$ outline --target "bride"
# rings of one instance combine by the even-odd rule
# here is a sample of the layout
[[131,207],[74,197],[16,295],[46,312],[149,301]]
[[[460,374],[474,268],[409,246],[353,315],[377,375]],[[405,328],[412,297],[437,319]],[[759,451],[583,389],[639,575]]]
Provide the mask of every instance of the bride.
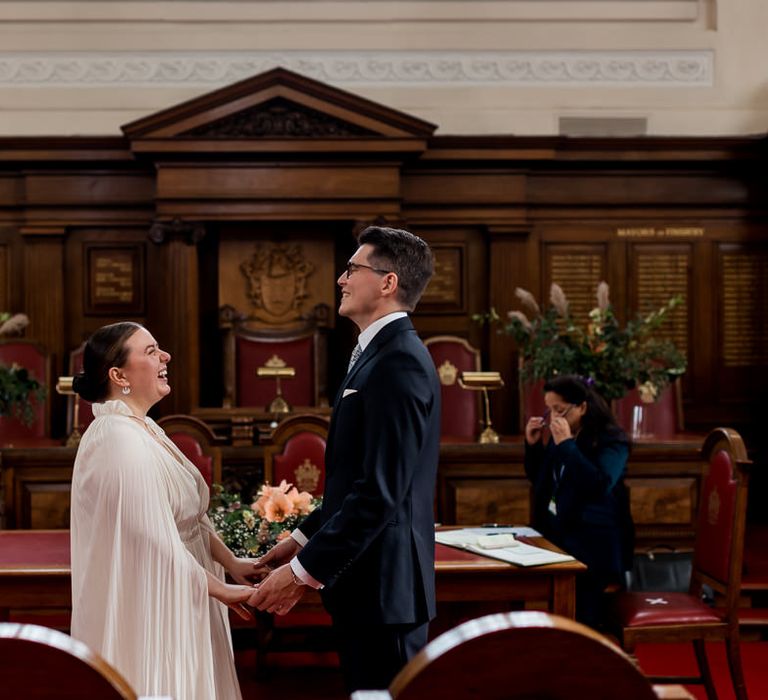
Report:
[[[253,591],[249,578],[255,573],[252,560],[236,558],[215,533],[207,517],[209,491],[199,472],[147,414],[148,409],[171,392],[166,371],[171,358],[142,325],[123,321],[98,329],[85,345],[83,372],[74,379],[75,392],[93,404],[94,420],[84,434],[76,456],[72,486],[71,526],[72,578],[72,635],[95,650],[124,675],[139,695],[167,695],[179,700],[233,700],[241,697],[235,670],[227,613],[227,605],[246,618],[251,617],[242,604]],[[238,584],[224,583],[224,568]]]

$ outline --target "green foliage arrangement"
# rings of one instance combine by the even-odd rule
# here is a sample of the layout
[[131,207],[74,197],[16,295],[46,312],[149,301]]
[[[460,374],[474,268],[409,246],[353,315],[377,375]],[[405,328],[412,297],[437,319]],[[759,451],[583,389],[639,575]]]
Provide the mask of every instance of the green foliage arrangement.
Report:
[[[667,385],[686,371],[686,359],[670,340],[659,337],[657,331],[668,319],[671,311],[683,302],[680,297],[673,297],[659,309],[644,316],[638,315],[622,328],[609,301],[609,287],[604,281],[597,287],[597,305],[581,323],[571,315],[566,295],[558,284],[552,284],[550,292],[550,306],[543,311],[530,292],[517,287],[516,295],[530,316],[521,311],[510,311],[502,330],[517,342],[522,358],[522,378],[526,381],[546,380],[560,374],[573,374],[593,378],[595,389],[607,400],[621,398],[628,390],[637,387],[643,400],[649,403],[657,399]],[[496,323],[502,322],[495,309],[481,319]]]
[[[9,367],[0,363],[0,416],[10,416],[18,418],[27,425],[31,425],[35,418],[34,404],[29,400],[33,397],[39,401],[45,398],[45,388],[35,379],[30,376],[28,370],[15,364]],[[18,335],[27,326],[29,321],[25,314],[11,314],[3,311],[0,315],[0,337]]]

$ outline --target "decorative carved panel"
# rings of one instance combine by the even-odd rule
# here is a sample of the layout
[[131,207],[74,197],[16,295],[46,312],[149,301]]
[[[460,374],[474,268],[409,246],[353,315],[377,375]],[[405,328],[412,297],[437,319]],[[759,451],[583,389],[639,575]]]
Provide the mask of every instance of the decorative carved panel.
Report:
[[376,136],[374,132],[282,98],[276,98],[258,106],[244,110],[186,132],[184,136],[224,139],[241,138],[328,138],[370,136]]

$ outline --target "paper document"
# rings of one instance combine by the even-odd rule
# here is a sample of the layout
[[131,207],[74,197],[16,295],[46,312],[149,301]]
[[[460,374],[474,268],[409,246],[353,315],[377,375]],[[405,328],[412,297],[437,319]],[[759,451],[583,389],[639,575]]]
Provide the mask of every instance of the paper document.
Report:
[[[497,559],[521,566],[532,566],[572,561],[576,559],[568,554],[555,552],[545,549],[517,540],[509,541],[515,533],[521,536],[538,536],[538,533],[530,528],[496,528],[492,530],[484,528],[466,528],[461,529],[436,532],[435,539],[438,543],[463,549],[484,556]],[[498,538],[500,546],[494,546],[493,538]],[[526,530],[524,535],[518,531]]]

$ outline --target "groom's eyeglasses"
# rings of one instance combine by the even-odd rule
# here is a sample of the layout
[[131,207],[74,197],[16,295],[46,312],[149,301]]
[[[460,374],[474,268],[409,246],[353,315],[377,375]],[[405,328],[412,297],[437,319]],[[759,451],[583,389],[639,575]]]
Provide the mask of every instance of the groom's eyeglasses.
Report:
[[351,262],[346,263],[346,277],[349,278],[352,274],[360,269],[367,269],[372,271],[378,274],[388,274],[392,272],[392,271],[376,268],[368,265]]

